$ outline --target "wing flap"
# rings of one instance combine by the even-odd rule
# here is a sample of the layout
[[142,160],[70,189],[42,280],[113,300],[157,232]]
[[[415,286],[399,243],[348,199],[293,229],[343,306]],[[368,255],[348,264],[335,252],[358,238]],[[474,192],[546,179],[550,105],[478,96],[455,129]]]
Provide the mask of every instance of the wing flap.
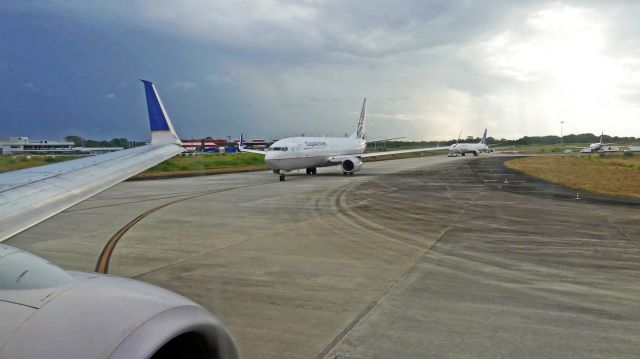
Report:
[[241,148],[240,151],[241,152],[245,152],[259,154],[263,154],[263,155],[267,153],[267,151],[256,150],[254,149]]

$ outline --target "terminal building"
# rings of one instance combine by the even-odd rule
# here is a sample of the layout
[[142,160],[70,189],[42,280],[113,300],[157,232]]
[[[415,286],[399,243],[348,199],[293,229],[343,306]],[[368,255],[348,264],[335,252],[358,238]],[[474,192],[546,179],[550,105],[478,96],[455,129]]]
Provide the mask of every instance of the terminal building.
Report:
[[229,141],[226,139],[181,139],[182,145],[186,151],[193,152],[212,152],[216,149],[226,146]]
[[74,143],[72,142],[55,141],[41,140],[33,141],[26,137],[8,137],[4,138],[0,138],[0,150],[3,155],[37,154],[75,154]]
[[[182,145],[187,152],[219,152],[226,148],[227,153],[233,145],[238,146],[240,141],[239,139],[231,140],[230,138],[226,139],[218,139],[206,138],[204,139],[181,139]],[[247,148],[264,149],[268,147],[270,143],[266,140],[257,138],[252,140],[248,140],[244,143]]]
[[61,141],[39,140],[31,140],[27,137],[5,137],[0,139],[0,155],[33,155],[37,154],[44,155],[80,155],[87,154],[91,155],[122,150],[124,147],[102,147],[98,148],[86,147],[75,147],[73,142]]

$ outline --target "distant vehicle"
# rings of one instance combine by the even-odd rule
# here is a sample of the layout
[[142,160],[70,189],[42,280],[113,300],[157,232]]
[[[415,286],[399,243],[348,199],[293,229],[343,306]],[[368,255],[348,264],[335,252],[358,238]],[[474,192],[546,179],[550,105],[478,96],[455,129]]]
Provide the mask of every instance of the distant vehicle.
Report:
[[363,102],[361,113],[357,123],[356,131],[350,136],[346,137],[294,137],[281,139],[273,143],[267,151],[245,148],[243,136],[241,136],[239,151],[265,154],[265,162],[273,172],[280,175],[280,181],[285,181],[285,173],[297,169],[306,168],[306,174],[315,175],[318,167],[334,166],[339,165],[344,175],[352,175],[360,170],[363,164],[362,158],[371,157],[440,150],[447,149],[443,147],[438,147],[365,153],[367,141],[365,136],[366,102],[366,97]]
[[587,154],[592,153],[591,149],[587,147],[585,148],[581,148],[579,152],[582,154]]
[[[449,147],[449,153],[452,154],[464,156],[468,153],[472,153],[474,156],[478,156],[481,153],[490,153],[494,151],[486,144],[487,129],[485,129],[482,139],[479,143],[461,143],[457,142]],[[451,157],[456,157],[454,156],[448,156]]]
[[571,154],[574,152],[571,150],[565,150],[564,149],[563,154]]

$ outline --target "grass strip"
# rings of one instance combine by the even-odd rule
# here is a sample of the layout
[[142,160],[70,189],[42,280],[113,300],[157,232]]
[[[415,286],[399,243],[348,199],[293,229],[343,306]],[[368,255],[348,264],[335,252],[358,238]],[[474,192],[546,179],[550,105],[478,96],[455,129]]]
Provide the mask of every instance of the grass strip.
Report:
[[504,162],[507,167],[553,183],[559,184],[573,189],[593,192],[607,195],[627,197],[640,198],[640,156],[617,154],[569,156],[547,156],[525,157]]

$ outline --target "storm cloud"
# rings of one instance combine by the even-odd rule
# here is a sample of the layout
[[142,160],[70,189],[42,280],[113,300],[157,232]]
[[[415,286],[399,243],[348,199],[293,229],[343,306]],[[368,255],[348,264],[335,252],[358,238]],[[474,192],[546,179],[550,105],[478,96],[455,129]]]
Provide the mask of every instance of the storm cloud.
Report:
[[[16,45],[0,49],[0,103],[3,113],[1,135],[61,136],[72,130],[94,137],[125,136],[144,138],[146,134],[143,94],[135,79],[143,77],[155,81],[180,134],[185,137],[236,135],[241,132],[260,137],[278,137],[300,133],[338,135],[353,131],[363,96],[369,98],[368,134],[374,137],[406,136],[412,139],[449,139],[459,134],[479,136],[486,126],[494,137],[513,137],[559,133],[559,121],[565,121],[565,132],[606,132],[610,134],[640,136],[639,111],[640,54],[638,44],[640,6],[632,2],[448,1],[187,1],[151,0],[90,2],[69,0],[53,1],[8,2],[0,6],[0,41]],[[41,91],[28,91],[27,82]]]

